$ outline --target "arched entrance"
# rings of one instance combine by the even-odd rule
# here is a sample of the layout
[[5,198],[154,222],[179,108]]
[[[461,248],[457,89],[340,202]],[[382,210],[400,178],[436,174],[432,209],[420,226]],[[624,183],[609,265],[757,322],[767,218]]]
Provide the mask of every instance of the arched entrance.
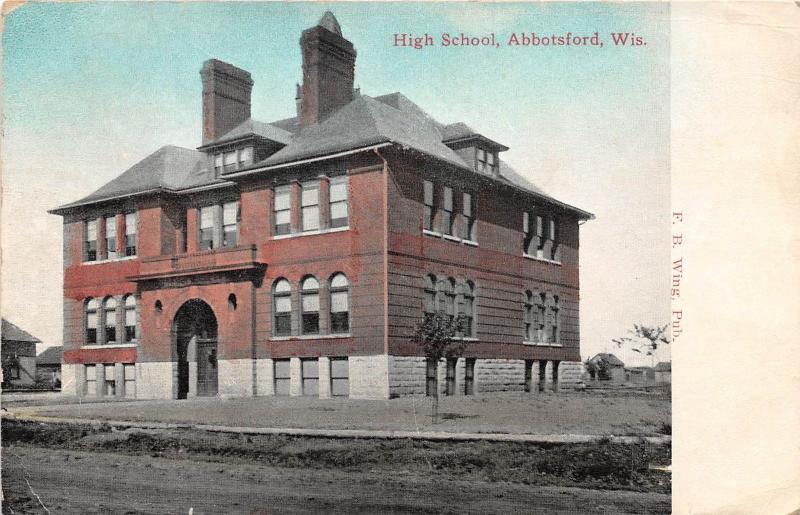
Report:
[[217,394],[218,384],[217,361],[217,321],[213,311],[209,305],[200,299],[192,299],[183,304],[176,314],[174,322],[176,338],[176,353],[178,369],[177,398],[183,399],[192,394],[199,396],[213,396]]

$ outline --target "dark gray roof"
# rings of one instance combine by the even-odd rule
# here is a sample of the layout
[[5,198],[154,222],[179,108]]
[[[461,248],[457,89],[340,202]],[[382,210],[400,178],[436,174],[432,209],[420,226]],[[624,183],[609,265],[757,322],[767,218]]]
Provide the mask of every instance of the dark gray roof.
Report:
[[591,357],[591,362],[605,361],[609,366],[620,367],[624,367],[624,363],[617,357],[613,354],[609,353],[599,353],[592,358]]
[[257,136],[286,145],[291,141],[292,133],[286,130],[273,125],[250,118],[219,138],[206,144],[202,148],[213,146],[232,141],[249,136]]
[[260,167],[287,163],[313,157],[321,156],[387,142],[391,142],[432,156],[461,168],[469,168],[454,151],[442,143],[442,138],[437,125],[426,113],[417,107],[413,109],[409,104],[414,104],[403,97],[399,108],[365,95],[361,95],[320,123],[304,127],[294,138],[290,144],[258,164]]
[[9,321],[3,318],[0,328],[0,333],[2,336],[2,342],[17,342],[40,343],[41,341]]
[[36,358],[37,366],[42,365],[60,365],[62,362],[63,346],[57,346],[55,347],[50,347],[41,352]]
[[56,212],[73,207],[149,191],[174,191],[223,181],[215,178],[213,170],[208,170],[206,155],[201,151],[174,146],[164,146],[135,164],[127,170],[91,194],[75,202],[64,205],[52,211]]
[[331,11],[326,11],[319,21],[317,25],[322,27],[340,36],[342,36],[341,28],[337,20]]

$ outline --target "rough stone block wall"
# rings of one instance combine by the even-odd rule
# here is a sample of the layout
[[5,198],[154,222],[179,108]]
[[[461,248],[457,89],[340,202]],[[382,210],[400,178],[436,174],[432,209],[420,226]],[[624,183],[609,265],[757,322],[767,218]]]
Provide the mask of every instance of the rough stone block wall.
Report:
[[357,399],[388,399],[390,395],[389,376],[390,364],[388,355],[378,355],[374,356],[349,356],[349,363],[350,398]]
[[393,397],[415,395],[425,396],[426,372],[426,359],[423,357],[410,357],[390,356],[389,383],[390,396]]
[[235,359],[233,360],[218,360],[218,389],[220,397],[244,397],[253,395],[253,359]]
[[177,380],[177,363],[171,362],[143,362],[136,365],[136,394],[138,399],[168,399],[173,398],[173,385]]
[[525,385],[525,360],[495,359],[477,359],[475,366],[476,392],[480,393],[499,391],[524,391]]
[[564,389],[585,388],[584,379],[584,366],[582,362],[572,361],[562,361],[559,365],[559,387]]

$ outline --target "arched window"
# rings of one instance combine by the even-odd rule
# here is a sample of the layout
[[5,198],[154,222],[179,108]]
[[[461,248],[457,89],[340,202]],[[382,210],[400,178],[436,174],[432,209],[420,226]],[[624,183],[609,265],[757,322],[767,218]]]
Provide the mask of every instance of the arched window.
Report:
[[289,281],[281,278],[274,283],[273,290],[273,313],[274,317],[273,332],[275,336],[287,336],[291,335],[291,287]]
[[451,278],[440,280],[437,285],[437,311],[447,314],[450,319],[452,320],[455,314],[455,281]]
[[349,283],[345,275],[341,273],[338,273],[332,277],[330,284],[330,333],[349,333]]
[[302,322],[302,334],[319,334],[319,282],[312,275],[304,279],[301,284],[301,300]]
[[136,340],[136,299],[134,295],[127,295],[124,300],[125,318],[125,341],[127,344]]
[[98,322],[98,314],[99,302],[95,298],[91,298],[86,301],[85,307],[86,317],[86,325],[85,344],[97,344],[98,342],[97,336]]
[[548,317],[548,341],[552,343],[559,343],[559,297],[554,295],[548,299],[548,306],[549,310]]
[[116,299],[112,297],[107,297],[104,302],[104,310],[105,344],[111,344],[116,343],[116,315],[117,303]]
[[546,341],[545,335],[546,313],[546,295],[542,293],[535,296],[535,310],[534,314],[535,318],[534,326],[535,332],[535,336],[533,341],[541,343]]
[[235,311],[237,308],[237,298],[235,294],[231,293],[228,297],[228,307],[230,311]]
[[458,313],[464,317],[463,335],[466,337],[473,337],[475,333],[474,304],[474,284],[470,281],[468,281],[462,285],[461,306]]
[[436,311],[436,277],[431,274],[425,276],[424,297],[424,313],[426,317],[432,314]]
[[524,295],[524,323],[525,327],[524,340],[528,342],[534,341],[534,324],[533,301],[533,295],[530,291],[526,291]]

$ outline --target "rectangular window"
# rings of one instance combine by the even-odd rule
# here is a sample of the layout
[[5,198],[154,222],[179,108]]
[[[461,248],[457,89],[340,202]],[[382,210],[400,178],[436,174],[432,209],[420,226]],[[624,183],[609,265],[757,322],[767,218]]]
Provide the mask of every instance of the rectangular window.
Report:
[[86,387],[84,392],[86,396],[91,396],[93,397],[97,395],[96,369],[95,365],[85,365],[85,374],[86,382],[85,380]]
[[87,320],[86,322],[87,326],[86,343],[91,345],[97,343],[98,316],[97,310],[87,311]]
[[302,394],[305,396],[319,396],[319,372],[318,359],[315,358],[301,359],[302,383]]
[[534,341],[533,328],[533,306],[530,299],[526,299],[524,307],[525,340],[529,342]]
[[135,364],[124,364],[124,396],[127,398],[135,398],[136,394],[136,389]]
[[[115,303],[113,308],[104,309],[105,327],[105,344],[112,344],[116,343],[116,306]],[[109,300],[107,303],[111,302]]]
[[550,240],[550,254],[548,258],[555,261],[560,261],[560,237],[558,227],[558,220],[554,217],[549,218],[549,226],[548,237]]
[[465,372],[464,391],[465,395],[474,395],[475,377],[475,366],[476,358],[466,358],[465,363]]
[[441,225],[443,233],[447,235],[453,235],[453,190],[449,187],[443,187],[443,197],[442,214]]
[[310,231],[319,230],[320,226],[319,195],[319,182],[307,183],[302,184],[301,205],[302,231]]
[[475,206],[472,194],[468,193],[463,193],[462,210],[465,222],[463,238],[470,241],[477,241],[476,234],[476,227],[475,218],[476,206]]
[[90,220],[85,222],[85,228],[84,255],[85,261],[97,261],[97,220]]
[[544,258],[544,246],[545,242],[544,233],[544,221],[542,216],[536,214],[535,219],[535,226],[534,239],[536,243],[536,252],[535,256],[539,258]]
[[105,227],[106,259],[115,259],[118,257],[117,250],[117,231],[116,216],[109,216],[104,219]]
[[215,155],[214,167],[216,172],[220,172],[223,168],[223,156],[221,153]]
[[289,234],[291,231],[291,186],[282,186],[275,189],[274,196],[274,206],[273,210],[275,227],[274,228],[274,234],[277,235]]
[[331,308],[330,333],[345,333],[349,332],[349,296],[348,291],[336,291],[331,293]]
[[237,169],[237,153],[238,152],[234,151],[224,153],[223,158],[223,169],[226,173]]
[[288,396],[290,393],[290,359],[274,359],[274,394],[277,396]]
[[533,378],[532,380],[534,362],[531,360],[525,360],[524,379],[524,391],[529,392],[533,391]]
[[291,335],[291,295],[284,295],[278,296],[276,295],[274,300],[275,304],[275,323],[274,334],[277,336],[287,336]]
[[234,247],[238,245],[240,214],[240,205],[239,201],[234,201],[223,204],[223,238],[222,247]]
[[14,363],[9,365],[9,373],[10,379],[20,379],[20,368],[18,364]]
[[214,230],[214,206],[205,206],[200,208],[200,229],[199,246],[200,250],[208,250],[214,248],[213,236]]
[[423,225],[423,229],[433,231],[433,219],[435,211],[434,196],[434,186],[432,182],[428,181],[424,181],[424,206]]
[[253,147],[246,147],[239,150],[239,168],[243,168],[253,163]]
[[331,393],[332,396],[341,396],[345,397],[349,396],[349,367],[348,358],[345,357],[341,358],[331,358],[330,361]]
[[426,359],[426,396],[434,396],[436,391],[437,385],[437,362],[431,359]]
[[495,152],[478,148],[476,151],[476,162],[477,171],[482,173],[495,174],[497,167],[497,161]]
[[104,395],[112,397],[116,395],[115,365],[113,363],[109,364],[104,364]]
[[545,238],[545,228],[543,216],[533,213],[524,212],[523,215],[523,229],[525,234],[523,250],[524,254],[540,258],[544,258]]
[[455,383],[456,381],[456,370],[457,358],[448,358],[446,362],[446,389],[445,393],[447,396],[451,396],[455,395],[456,389]]
[[348,191],[348,178],[344,176],[332,178],[330,182],[329,199],[330,228],[344,227],[348,226],[349,222]]
[[125,216],[125,252],[126,256],[135,256],[137,253],[137,217],[136,213],[127,213]]

